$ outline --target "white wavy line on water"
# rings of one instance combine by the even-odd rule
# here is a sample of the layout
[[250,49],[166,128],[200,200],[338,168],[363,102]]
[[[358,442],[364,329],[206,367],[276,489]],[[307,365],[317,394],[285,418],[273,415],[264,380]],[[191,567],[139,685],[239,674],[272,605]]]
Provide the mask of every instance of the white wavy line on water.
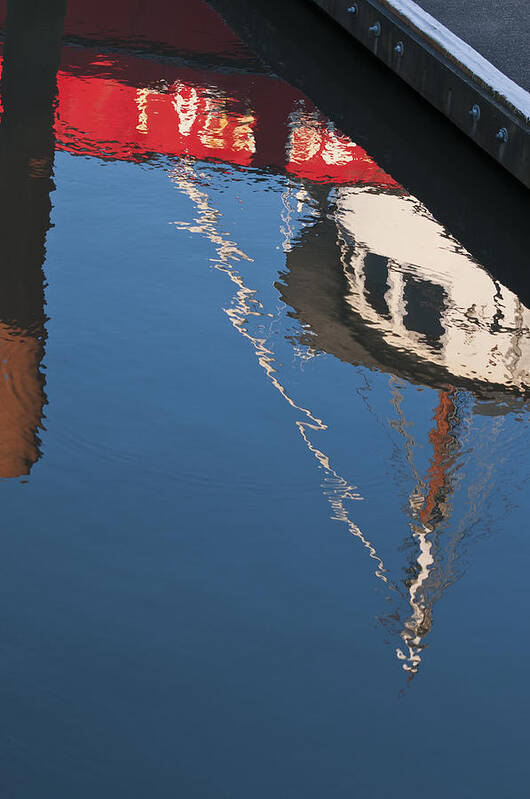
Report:
[[[181,161],[169,175],[181,192],[193,202],[198,214],[193,225],[183,222],[174,222],[178,229],[205,235],[216,248],[218,258],[212,261],[214,268],[226,274],[237,288],[232,307],[224,310],[236,330],[252,344],[259,364],[269,380],[291,407],[304,415],[308,421],[297,420],[296,424],[306,445],[321,467],[327,472],[326,485],[322,486],[324,495],[328,501],[332,510],[331,519],[343,522],[347,526],[349,533],[360,541],[377,564],[374,574],[389,586],[394,588],[386,576],[384,563],[373,545],[364,535],[359,527],[351,520],[344,504],[345,500],[362,500],[356,489],[331,467],[330,457],[314,446],[308,436],[308,430],[323,431],[329,429],[323,421],[312,414],[310,410],[297,404],[289,395],[276,376],[274,352],[268,345],[267,339],[252,336],[245,327],[248,316],[262,316],[263,305],[255,297],[256,292],[246,286],[241,275],[232,266],[232,261],[245,260],[251,262],[251,258],[224,234],[218,231],[219,212],[210,207],[208,195],[198,189],[195,172],[190,162]],[[258,306],[259,311],[253,310],[252,305]]]

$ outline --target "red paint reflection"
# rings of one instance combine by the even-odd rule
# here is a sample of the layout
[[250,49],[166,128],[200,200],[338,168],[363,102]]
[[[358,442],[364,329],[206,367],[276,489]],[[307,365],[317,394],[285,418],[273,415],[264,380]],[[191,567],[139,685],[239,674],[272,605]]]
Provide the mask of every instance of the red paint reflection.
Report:
[[[396,187],[395,181],[375,164],[365,151],[335,129],[331,123],[319,114],[309,101],[282,80],[263,75],[219,72],[157,63],[138,57],[113,53],[102,57],[91,50],[76,53],[65,47],[66,58],[58,77],[59,97],[56,124],[57,145],[61,149],[108,158],[139,160],[155,154],[217,160],[241,166],[255,166],[286,170],[295,176],[319,182],[359,183]],[[268,138],[260,134],[273,128],[274,134]]]
[[[169,3],[165,0],[153,0],[148,4],[135,0],[94,0],[88,5],[80,0],[69,0],[64,35],[100,44],[92,47],[65,47],[58,82],[56,133],[58,149],[108,158],[139,160],[155,155],[219,160],[236,165],[284,170],[297,177],[319,182],[372,184],[381,187],[397,187],[393,179],[379,168],[365,151],[335,129],[331,123],[319,114],[310,101],[282,80],[248,67],[252,60],[256,70],[261,69],[246,47],[205,0],[190,0],[186,3]],[[199,69],[116,51],[115,47],[131,47],[182,54],[195,61],[208,56],[233,63],[239,61],[246,71]],[[0,25],[5,15],[5,0],[0,0]],[[111,44],[114,49],[103,54],[102,48]]]

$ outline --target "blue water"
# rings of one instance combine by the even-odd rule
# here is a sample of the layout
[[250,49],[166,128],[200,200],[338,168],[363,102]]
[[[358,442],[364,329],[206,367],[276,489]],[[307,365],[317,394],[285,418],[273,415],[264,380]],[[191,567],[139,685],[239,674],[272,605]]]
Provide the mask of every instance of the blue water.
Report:
[[[288,174],[198,159],[158,157],[138,163],[57,152],[45,262],[45,395],[38,456],[27,474],[4,479],[0,486],[3,528],[0,564],[0,685],[3,714],[2,780],[5,797],[304,797],[491,797],[523,795],[529,777],[526,739],[529,600],[525,577],[528,558],[528,413],[521,385],[484,389],[457,375],[450,385],[411,358],[409,367],[395,367],[375,349],[366,358],[311,341],[348,322],[346,310],[325,316],[322,329],[311,328],[303,309],[285,301],[293,254],[320,263],[304,237],[323,221],[335,225],[340,186],[328,184],[324,205],[317,192]],[[319,310],[337,294],[334,287],[314,299]],[[422,545],[429,553],[425,583],[420,581]],[[436,506],[427,519],[418,509],[429,503],[429,490]],[[415,606],[423,619],[406,638]],[[437,462],[435,435],[443,440]],[[442,406],[451,408],[436,427]]]

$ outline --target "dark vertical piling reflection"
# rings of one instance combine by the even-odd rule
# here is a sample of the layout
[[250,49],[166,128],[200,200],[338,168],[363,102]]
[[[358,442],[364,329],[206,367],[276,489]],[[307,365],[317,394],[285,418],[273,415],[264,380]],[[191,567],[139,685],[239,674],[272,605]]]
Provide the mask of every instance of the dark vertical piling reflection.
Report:
[[44,379],[40,369],[45,340],[44,283],[45,238],[50,225],[50,193],[53,189],[54,134],[53,130],[54,110],[57,91],[56,75],[59,62],[66,0],[10,0],[8,7],[2,76],[0,84],[3,111],[0,127],[0,461],[0,477],[5,478],[27,474],[40,455],[38,433],[45,402]]

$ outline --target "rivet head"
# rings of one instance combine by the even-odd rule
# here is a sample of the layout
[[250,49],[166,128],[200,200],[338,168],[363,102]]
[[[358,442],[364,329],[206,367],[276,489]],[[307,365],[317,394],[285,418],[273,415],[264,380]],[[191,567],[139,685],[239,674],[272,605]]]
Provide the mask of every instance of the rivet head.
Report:
[[369,27],[369,32],[371,32],[374,36],[379,37],[381,33],[381,26],[379,21],[378,21]]
[[507,142],[509,137],[507,129],[505,127],[501,127],[503,128],[500,128],[496,135],[496,138],[500,141],[504,143],[506,143]]
[[356,14],[358,10],[357,4],[353,3],[355,4],[353,4],[347,8],[347,13],[354,14]]
[[404,45],[402,41],[400,41],[393,47],[394,51],[398,57],[402,56],[404,52]]
[[480,107],[476,104],[474,104],[468,113],[472,117],[474,121],[478,122],[480,119],[481,112],[480,111]]

